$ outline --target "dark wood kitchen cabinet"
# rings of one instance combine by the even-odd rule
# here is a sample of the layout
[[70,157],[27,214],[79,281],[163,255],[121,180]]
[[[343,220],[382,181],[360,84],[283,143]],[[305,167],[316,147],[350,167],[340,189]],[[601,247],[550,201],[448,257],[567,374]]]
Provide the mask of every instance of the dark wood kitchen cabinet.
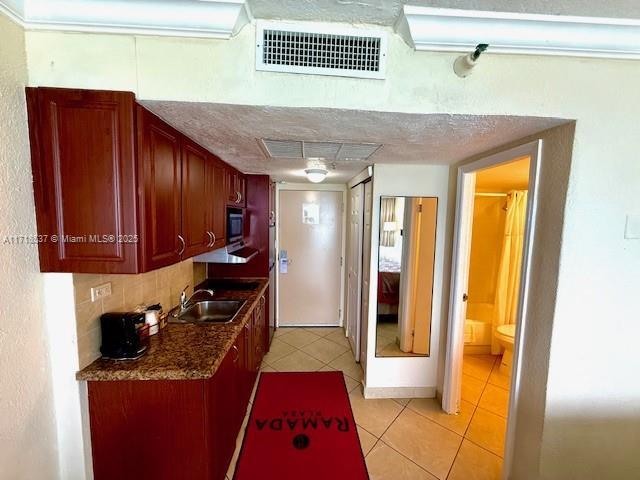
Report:
[[230,351],[225,357],[214,377],[206,382],[205,393],[207,400],[207,408],[212,414],[208,416],[210,441],[214,446],[211,479],[224,479],[229,464],[235,449],[237,435],[241,428],[249,398],[245,394],[246,387],[239,379],[243,378],[245,365],[244,358],[245,353],[244,346],[245,338],[244,331],[240,333]]
[[212,242],[211,232],[208,228],[210,215],[208,198],[210,183],[207,178],[209,171],[208,164],[212,162],[210,155],[194,143],[185,139],[182,144],[182,237],[185,245],[181,254],[185,257],[190,257],[207,251]]
[[115,273],[137,271],[139,262],[137,239],[135,149],[134,132],[135,128],[134,109],[135,99],[132,93],[49,88],[43,89],[27,88],[27,95],[32,161],[41,271]]
[[254,325],[253,329],[254,347],[254,361],[253,367],[256,373],[259,369],[266,350],[265,346],[266,344],[266,327],[267,327],[265,319],[266,313],[266,298],[267,292],[259,298],[259,304],[254,311]]
[[141,237],[145,239],[142,250],[142,264],[147,271],[180,262],[181,206],[181,170],[182,166],[180,142],[180,134],[157,117],[141,107],[137,107],[138,132],[139,178],[143,197],[140,210]]
[[207,179],[209,183],[207,200],[208,216],[208,228],[212,235],[213,239],[212,249],[216,249],[222,247],[226,244],[226,207],[225,209],[226,201],[225,174],[226,170],[224,164],[216,157],[212,157],[208,165]]
[[241,207],[246,207],[246,179],[245,175],[231,167],[226,168],[225,183],[227,194],[227,201],[228,205],[243,208]]
[[255,347],[254,321],[264,302],[260,300],[251,314],[253,319],[247,322],[248,328],[242,328],[214,375],[209,378],[190,380],[154,380],[88,381],[88,397],[94,476],[95,480],[133,480],[142,479],[171,480],[182,478],[193,480],[223,480],[235,449],[237,436],[241,428],[262,358],[251,353],[249,347]]
[[27,97],[41,272],[111,273],[138,273],[166,266],[225,244],[225,216],[229,193],[225,172],[231,171],[238,207],[244,205],[245,181],[243,175],[136,103],[133,93],[59,88],[27,88]]
[[[246,175],[247,204],[245,210],[246,225],[250,225],[249,234],[244,240],[247,246],[258,250],[258,255],[248,263],[240,264],[209,264],[207,268],[207,278],[270,278],[271,289],[276,281],[274,272],[276,255],[275,246],[275,202],[276,190],[275,185],[267,175]],[[268,352],[270,343],[275,331],[275,299],[268,295],[266,301],[264,322],[266,343],[264,353]]]

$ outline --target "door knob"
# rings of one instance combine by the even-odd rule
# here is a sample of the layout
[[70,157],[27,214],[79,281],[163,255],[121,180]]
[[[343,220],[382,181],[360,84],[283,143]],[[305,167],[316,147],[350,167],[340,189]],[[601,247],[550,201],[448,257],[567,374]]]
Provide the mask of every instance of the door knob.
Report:
[[468,301],[468,295],[465,293],[464,292],[462,299],[463,299],[463,303],[464,302]]

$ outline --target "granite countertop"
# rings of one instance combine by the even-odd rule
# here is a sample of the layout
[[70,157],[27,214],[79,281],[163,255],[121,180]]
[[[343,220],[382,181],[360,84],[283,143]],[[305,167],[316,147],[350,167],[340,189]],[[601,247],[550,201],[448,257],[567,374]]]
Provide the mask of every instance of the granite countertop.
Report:
[[[215,299],[247,299],[234,322],[226,324],[184,324],[170,323],[156,335],[150,337],[149,347],[144,355],[139,359],[130,361],[121,361],[98,359],[77,373],[75,379],[85,381],[157,380],[180,380],[209,378],[214,375],[223,359],[230,349],[244,326],[251,318],[251,312],[268,286],[268,279],[260,278],[230,280],[234,282],[256,282],[260,285],[254,290],[215,290]],[[207,288],[206,280],[199,288]]]

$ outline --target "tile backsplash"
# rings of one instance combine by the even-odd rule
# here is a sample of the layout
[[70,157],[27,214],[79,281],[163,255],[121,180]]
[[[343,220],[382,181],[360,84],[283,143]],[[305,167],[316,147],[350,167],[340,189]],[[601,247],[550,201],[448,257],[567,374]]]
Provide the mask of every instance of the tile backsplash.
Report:
[[[133,310],[138,304],[148,305],[160,303],[165,311],[178,304],[180,293],[185,286],[189,285],[188,293],[193,292],[193,286],[204,280],[204,264],[193,263],[191,258],[180,263],[150,272],[136,275],[111,275],[73,274],[78,345],[80,369],[85,367],[100,356],[101,336],[99,318],[102,313]],[[111,283],[111,295],[93,302],[91,300],[91,288],[106,283]]]

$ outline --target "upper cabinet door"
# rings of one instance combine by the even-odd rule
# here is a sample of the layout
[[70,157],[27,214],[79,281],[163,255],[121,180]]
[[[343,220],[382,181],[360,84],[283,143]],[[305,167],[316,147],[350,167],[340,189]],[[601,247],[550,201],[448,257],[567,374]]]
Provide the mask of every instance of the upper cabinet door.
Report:
[[183,138],[182,151],[182,234],[185,244],[184,252],[182,252],[182,257],[187,258],[207,251],[212,240],[209,227],[210,211],[207,198],[210,173],[210,157],[208,153],[190,140]]
[[235,207],[246,207],[246,180],[245,175],[232,167],[226,167],[225,179],[225,183],[227,194],[227,203]]
[[242,207],[246,207],[246,177],[243,173],[237,172],[236,175],[237,180],[236,181],[237,188],[239,201],[238,206]]
[[181,227],[181,167],[180,134],[157,117],[142,107],[138,107],[138,141],[141,196],[140,222],[144,241],[142,251],[144,270],[151,270],[172,264],[180,261],[180,251],[184,248],[180,239]]
[[225,169],[225,186],[227,201],[228,205],[237,205],[238,201],[238,195],[236,181],[237,183],[236,177],[237,178],[235,169],[231,167],[227,166]]
[[213,242],[211,249],[223,247],[226,243],[226,199],[227,193],[225,187],[225,167],[216,157],[210,157],[209,168],[209,185],[207,197],[207,205],[209,209],[209,229],[213,237]]
[[136,219],[136,203],[134,142],[134,95],[128,92],[93,91],[49,88],[28,88],[27,92],[38,233],[43,237],[39,245],[41,271],[73,272],[132,273],[138,270],[137,248],[138,234]]

